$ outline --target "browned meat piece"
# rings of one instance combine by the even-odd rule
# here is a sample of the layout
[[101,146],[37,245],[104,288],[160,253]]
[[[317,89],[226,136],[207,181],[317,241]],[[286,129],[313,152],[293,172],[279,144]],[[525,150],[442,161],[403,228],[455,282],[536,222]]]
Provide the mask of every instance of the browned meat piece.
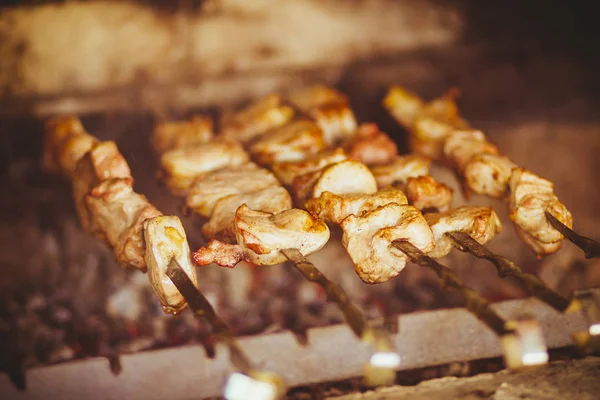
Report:
[[295,178],[302,175],[322,169],[326,166],[347,160],[347,156],[342,148],[336,148],[336,149],[319,153],[305,158],[304,160],[291,162],[279,162],[272,165],[271,168],[274,173],[282,184],[286,186],[291,186]]
[[552,227],[545,215],[546,210],[566,226],[572,228],[573,218],[571,214],[555,195],[552,183],[522,168],[514,168],[512,172],[510,183],[511,194],[510,199],[510,217],[514,224],[521,239],[539,256],[554,253],[560,249],[563,237],[561,233]]
[[409,131],[411,150],[427,156],[435,160],[443,160],[442,148],[445,140],[454,130],[468,128],[468,124],[460,117],[455,100],[459,93],[456,89],[451,90],[441,97],[426,104],[419,96],[395,85],[388,92],[383,102],[385,107],[402,126]]
[[445,184],[437,181],[432,177],[428,175],[426,176],[412,177],[408,178],[406,185],[404,186],[404,190],[409,203],[422,211],[445,211],[449,209],[451,205],[453,196],[453,190]]
[[167,151],[179,148],[190,147],[210,141],[213,137],[213,124],[210,117],[199,116],[195,116],[190,119],[185,121],[171,121],[157,124],[154,128],[149,142],[156,153],[161,154]]
[[484,153],[473,156],[464,168],[464,179],[467,186],[477,194],[488,195],[493,197],[502,198],[506,197],[509,191],[509,183],[513,168],[518,166],[505,156],[493,154]]
[[222,135],[246,143],[263,134],[269,130],[283,125],[290,121],[294,115],[294,111],[290,106],[284,105],[281,96],[275,94],[271,94],[239,111],[225,114],[221,122],[222,130]]
[[184,298],[166,274],[170,262],[174,258],[186,273],[194,285],[198,286],[195,266],[192,264],[189,246],[187,241],[186,234],[179,218],[175,216],[159,216],[143,221],[143,232],[146,249],[144,258],[148,269],[148,274],[151,285],[158,298],[165,312],[175,314],[185,309],[187,305]]
[[105,142],[98,142],[94,144],[90,151],[85,154],[78,162],[73,175],[73,195],[74,201],[81,225],[90,233],[93,234],[101,239],[105,239],[87,208],[84,199],[87,194],[102,181],[112,178],[131,178],[131,173],[128,165],[126,161],[119,151],[115,143],[111,141]]
[[391,203],[359,216],[351,215],[342,221],[343,236],[342,242],[355,265],[355,269],[360,278],[366,283],[372,284],[385,282],[397,276],[409,260],[406,255],[391,245],[394,240],[407,240],[422,251],[427,253],[434,248],[434,240],[433,235],[422,214],[412,206]]
[[360,216],[367,212],[372,211],[381,206],[392,203],[402,205],[407,204],[407,198],[402,190],[392,187],[388,187],[371,194],[355,194],[337,195],[327,191],[323,192],[318,198],[309,199],[306,203],[306,209],[312,214],[317,216],[327,222],[339,225],[344,219],[350,215]]
[[43,166],[46,171],[54,173],[60,172],[66,177],[71,179],[77,163],[91,148],[97,140],[92,136],[88,134],[77,117],[66,115],[57,117],[47,121],[45,128],[44,146],[43,153]]
[[291,248],[297,249],[306,256],[322,248],[327,242],[330,234],[327,225],[319,219],[311,216],[308,212],[297,209],[289,209],[276,214],[253,210],[244,204],[236,211],[235,222],[236,237],[247,261],[257,265],[271,265],[283,263],[288,259],[279,251]]
[[428,255],[434,258],[440,258],[449,254],[454,247],[454,243],[449,237],[445,235],[448,232],[463,232],[468,234],[474,239],[481,244],[485,244],[496,236],[501,231],[502,227],[499,219],[494,210],[490,207],[482,207],[464,206],[446,212],[426,214],[425,218],[432,230],[435,240],[435,247]]
[[229,196],[252,192],[272,186],[279,186],[279,182],[272,173],[265,169],[260,167],[250,162],[239,166],[231,168],[224,168],[213,172],[209,172],[199,176],[192,185],[185,201],[187,207],[200,215],[208,218],[211,216],[216,203],[221,199]]
[[222,137],[218,137],[205,144],[199,145],[192,147],[172,150],[165,153],[161,156],[162,177],[166,184],[173,193],[177,195],[183,195],[187,193],[194,180],[203,174],[221,169],[227,167],[236,167],[249,162],[249,156],[238,142],[230,138]]
[[307,113],[321,106],[332,103],[347,102],[347,97],[333,88],[322,85],[314,85],[294,90],[287,94],[288,100],[303,111]]
[[270,165],[276,162],[292,162],[302,160],[308,156],[314,155],[324,149],[326,145],[322,131],[314,122],[306,120],[298,120],[272,130],[259,138],[250,145],[249,151],[253,158],[261,165]]
[[205,266],[213,263],[223,267],[233,268],[240,262],[242,261],[244,257],[242,249],[238,244],[233,244],[225,243],[215,239],[212,239],[208,245],[200,248],[192,254],[193,262],[198,266]]
[[291,248],[296,248],[304,255],[308,255],[322,248],[329,238],[329,231],[325,223],[315,218],[311,217],[309,213],[298,209],[285,210],[277,214],[252,210],[244,204],[236,211],[235,222],[235,231],[238,244],[225,243],[218,240],[211,240],[209,244],[195,252],[193,256],[194,262],[201,267],[213,263],[226,267],[233,267],[242,260],[257,265],[272,265],[282,263],[288,259],[279,251]]
[[146,219],[162,215],[143,195],[138,194],[133,191],[131,178],[112,178],[103,181],[85,196],[85,202],[91,217],[107,242],[114,250],[118,262],[125,266],[132,266],[146,272],[146,264],[144,260],[144,254],[145,248],[142,236],[142,224]]
[[251,208],[271,213],[278,213],[292,208],[292,201],[288,192],[281,186],[275,185],[259,190],[227,196],[223,197],[216,202],[210,219],[202,228],[202,234],[207,238],[214,238],[226,242],[235,243],[234,220],[236,211],[241,205],[245,204]]
[[332,88],[320,85],[316,85],[310,87],[299,89],[291,92],[288,96],[291,102],[298,107],[301,111],[315,119],[316,122],[323,131],[326,142],[328,146],[333,146],[353,136],[357,129],[357,123],[353,113],[349,107],[347,97]]
[[375,166],[371,168],[371,170],[377,182],[379,189],[384,188],[393,184],[405,184],[408,178],[429,175],[430,163],[429,158],[420,155],[412,154],[411,155],[397,156],[389,164]]
[[456,169],[460,176],[463,176],[465,167],[475,155],[486,154],[491,154],[495,155],[499,154],[498,149],[494,144],[488,141],[482,131],[475,130],[454,131],[446,140],[444,144],[443,151],[446,158]]
[[377,192],[377,185],[375,179],[367,166],[357,161],[349,160],[333,164],[319,170],[302,175],[293,180],[292,189],[298,204],[304,204],[308,199],[317,197],[326,191],[340,195],[346,194],[373,193]]
[[398,153],[396,143],[385,133],[379,130],[376,124],[368,123],[370,124],[362,124],[355,135],[345,142],[343,146],[349,158],[357,160],[370,166],[390,163],[394,160]]

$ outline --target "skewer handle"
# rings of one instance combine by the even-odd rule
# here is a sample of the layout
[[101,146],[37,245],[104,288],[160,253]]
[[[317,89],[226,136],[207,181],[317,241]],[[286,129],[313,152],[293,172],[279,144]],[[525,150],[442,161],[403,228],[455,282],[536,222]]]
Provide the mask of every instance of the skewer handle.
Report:
[[600,258],[600,243],[590,238],[580,235],[562,223],[550,213],[547,210],[545,213],[546,217],[550,224],[564,236],[583,251],[587,259],[594,258]]
[[238,345],[233,334],[225,322],[218,316],[210,303],[201,291],[197,289],[174,257],[168,265],[167,275],[181,293],[191,309],[198,318],[205,318],[212,326],[214,335],[228,347],[231,362],[239,371],[231,374],[224,388],[224,397],[228,400],[234,400],[252,398],[263,400],[275,400],[281,397],[284,392],[285,385],[282,379],[275,374],[255,369],[245,354]]
[[344,315],[346,321],[358,338],[374,346],[374,352],[365,367],[364,377],[367,385],[373,387],[393,384],[396,378],[395,373],[401,362],[400,356],[396,351],[388,334],[385,330],[373,327],[369,323],[360,309],[351,302],[343,289],[323,275],[318,268],[304,257],[298,249],[282,249],[282,254],[292,262],[295,266],[307,279],[320,285],[326,292],[329,300],[336,302]]
[[182,294],[191,309],[197,317],[207,319],[213,330],[213,334],[229,348],[232,364],[242,372],[247,374],[252,369],[250,362],[238,345],[234,337],[226,323],[217,315],[214,309],[206,297],[197,289],[184,271],[179,265],[175,259],[172,259],[167,270],[167,275]]
[[570,305],[571,301],[546,286],[543,282],[533,275],[526,273],[516,264],[510,260],[502,256],[493,253],[470,236],[464,232],[451,232],[446,233],[460,250],[468,252],[479,258],[488,260],[495,265],[500,277],[513,276],[522,282],[530,293],[560,312],[564,312]]
[[502,336],[512,332],[507,328],[505,321],[491,308],[489,302],[476,292],[468,287],[463,283],[455,272],[428,256],[408,241],[404,241],[397,240],[391,244],[412,259],[411,260],[421,266],[427,267],[433,270],[442,280],[444,284],[459,290],[466,300],[466,308],[471,312],[497,334]]
[[464,285],[455,272],[425,254],[413,245],[407,241],[396,241],[391,244],[407,255],[416,263],[434,270],[444,283],[460,291],[467,301],[466,307],[470,311],[500,337],[503,346],[505,363],[510,368],[518,368],[529,366],[545,364],[548,360],[547,348],[537,321],[529,318],[525,319],[521,318],[505,321],[491,307],[488,301],[473,290]]
[[362,311],[351,302],[343,289],[338,285],[330,280],[312,263],[305,258],[298,249],[288,249],[282,250],[282,254],[291,261],[294,265],[309,281],[317,283],[325,290],[329,300],[336,302],[339,306],[343,314],[346,321],[356,335],[362,339],[369,327],[366,319]]

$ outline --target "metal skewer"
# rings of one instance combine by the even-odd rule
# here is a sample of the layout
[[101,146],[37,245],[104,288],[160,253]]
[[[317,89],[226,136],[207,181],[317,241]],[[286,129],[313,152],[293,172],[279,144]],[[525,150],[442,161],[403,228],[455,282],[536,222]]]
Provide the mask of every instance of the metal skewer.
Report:
[[290,260],[299,271],[310,281],[319,284],[325,291],[329,300],[337,303],[341,310],[347,323],[358,338],[373,345],[375,350],[369,362],[365,368],[365,379],[368,385],[373,386],[389,385],[395,382],[395,371],[400,365],[400,357],[394,348],[388,334],[384,330],[371,326],[362,311],[350,301],[345,291],[338,285],[330,280],[311,262],[304,257],[298,249],[287,249],[281,251],[284,256]]
[[580,235],[562,223],[548,211],[545,211],[546,217],[550,224],[564,236],[584,252],[586,259],[595,258],[600,258],[600,243],[590,238]]
[[499,276],[503,278],[507,276],[511,276],[516,278],[523,283],[529,292],[558,311],[563,312],[569,308],[571,301],[546,286],[543,282],[533,275],[523,272],[519,266],[510,260],[502,256],[494,254],[478,242],[465,232],[450,232],[445,234],[452,239],[459,250],[466,251],[479,258],[488,260],[495,265]]
[[492,309],[489,302],[475,291],[464,284],[455,272],[428,256],[408,241],[397,240],[391,244],[412,259],[411,260],[419,265],[432,269],[440,278],[445,285],[455,288],[463,295],[466,301],[466,308],[500,337],[503,345],[505,362],[509,368],[516,368],[520,367],[545,364],[548,360],[547,348],[543,339],[540,328],[536,321],[529,317],[519,318],[512,320],[506,321]]
[[250,398],[265,400],[274,400],[280,398],[285,389],[284,381],[278,376],[269,372],[256,370],[246,355],[238,345],[236,339],[227,325],[216,313],[213,307],[201,291],[197,289],[174,257],[168,265],[167,275],[183,296],[197,318],[205,318],[211,325],[216,339],[228,346],[231,364],[240,372],[234,372],[229,378],[225,386],[224,395],[226,399],[231,400]]

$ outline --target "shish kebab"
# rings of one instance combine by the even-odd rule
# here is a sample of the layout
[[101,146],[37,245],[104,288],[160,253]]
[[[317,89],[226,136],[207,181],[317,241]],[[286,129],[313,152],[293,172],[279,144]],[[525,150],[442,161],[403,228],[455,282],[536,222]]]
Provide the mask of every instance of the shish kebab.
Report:
[[[383,282],[397,275],[404,266],[409,257],[421,264],[433,268],[440,277],[461,291],[467,299],[471,310],[508,343],[513,340],[514,335],[509,333],[504,322],[489,306],[483,298],[464,286],[453,272],[427,257],[430,262],[422,263],[424,254],[414,246],[397,252],[397,241],[410,239],[440,258],[451,251],[453,242],[444,236],[444,231],[460,229],[471,233],[484,243],[495,235],[500,228],[499,221],[492,209],[483,207],[464,207],[456,211],[458,215],[439,215],[431,219],[433,227],[442,227],[442,232],[435,239],[430,228],[416,208],[406,205],[407,198],[400,189],[389,187],[377,192],[377,182],[365,164],[355,161],[365,155],[364,161],[371,163],[391,161],[392,165],[380,169],[382,180],[391,174],[396,174],[397,167],[405,160],[396,158],[395,144],[391,151],[382,149],[381,145],[392,142],[390,138],[363,142],[357,151],[352,152],[354,160],[349,160],[343,150],[360,141],[360,132],[353,138],[349,132],[342,132],[342,148],[326,151],[310,151],[302,157],[296,148],[286,148],[283,144],[290,144],[288,132],[295,122],[291,121],[287,126],[276,128],[261,136],[258,130],[252,131],[253,135],[249,140],[242,130],[239,136],[251,141],[249,148],[254,158],[268,165],[293,192],[297,203],[302,204],[307,200],[306,205],[309,211],[333,223],[341,224],[344,232],[343,243],[356,266],[357,273],[367,283]],[[328,88],[314,87],[297,93],[295,105],[305,114],[316,116],[323,115],[322,109],[345,108],[347,112],[339,112],[347,121],[352,114],[347,107],[342,96]],[[443,209],[448,208],[451,198],[448,188],[436,182],[430,177],[417,175],[417,187],[423,184],[429,188],[422,197],[430,201],[435,199],[436,191],[444,201],[431,203]],[[266,107],[264,100],[239,113],[247,119],[251,110],[261,110],[263,116],[274,112]],[[543,342],[536,324],[524,335],[537,336],[536,343]],[[510,362],[511,366],[520,365],[522,357]],[[326,131],[332,124],[320,122],[320,126]],[[251,119],[246,126],[261,125]],[[236,132],[225,124],[228,135]],[[340,124],[336,126],[356,126],[356,123]],[[333,135],[329,131],[329,143],[337,144],[331,139]],[[447,223],[453,220],[459,224],[454,226]],[[303,145],[307,147],[311,141],[304,141]],[[385,134],[376,132],[380,139]],[[237,130],[245,125],[237,124]],[[369,131],[373,133],[373,127],[369,125]],[[515,352],[507,349],[509,355]],[[546,362],[543,357],[539,362]]]
[[470,192],[508,200],[511,219],[521,240],[540,257],[558,251],[561,246],[563,235],[585,251],[587,258],[600,257],[600,243],[576,234],[572,230],[573,219],[571,214],[554,193],[554,188],[551,182],[519,166],[507,157],[501,154],[497,146],[488,140],[482,131],[470,128],[469,124],[461,118],[455,100],[458,93],[455,89],[445,95],[430,102],[426,102],[416,95],[398,86],[394,86],[390,89],[383,102],[385,107],[401,126],[408,130],[412,150],[448,165],[452,167],[461,180],[466,194]]
[[[202,126],[204,138],[193,146],[180,147],[172,146],[166,151],[159,143],[176,143],[169,136],[194,135],[193,129],[188,129],[194,121],[158,123],[153,132],[152,139],[154,150],[160,154],[161,166],[160,176],[174,194],[186,195],[185,203],[187,208],[208,219],[202,228],[203,236],[210,242],[194,253],[194,262],[200,266],[214,263],[231,268],[242,260],[257,265],[272,265],[291,261],[307,279],[321,285],[329,298],[338,304],[352,330],[361,340],[374,345],[375,351],[366,367],[365,376],[369,385],[377,386],[394,382],[397,355],[387,335],[381,330],[371,326],[361,311],[350,302],[345,292],[337,285],[328,279],[305,257],[324,246],[329,238],[329,230],[325,222],[303,210],[292,208],[291,196],[272,173],[250,161],[250,155],[244,151],[241,141],[284,123],[290,110],[281,104],[278,97],[269,96],[265,100],[235,117],[232,123],[242,132],[233,139],[230,134],[212,138],[212,125],[207,118]],[[324,135],[319,127],[309,120],[302,120],[285,129],[277,151],[298,155],[318,151],[325,147]],[[335,126],[335,118],[331,118],[331,126]]]
[[124,267],[132,267],[148,273],[150,283],[165,312],[175,314],[184,310],[189,304],[197,317],[206,318],[213,328],[213,334],[228,346],[232,365],[240,371],[231,375],[225,388],[225,397],[231,400],[241,398],[236,392],[242,389],[246,392],[259,389],[262,399],[274,399],[281,394],[283,383],[277,376],[255,369],[237,344],[227,325],[218,317],[210,303],[198,289],[196,270],[192,260],[184,229],[178,217],[162,215],[146,198],[133,190],[133,181],[128,164],[113,141],[100,141],[88,133],[78,119],[72,116],[61,116],[47,121],[44,141],[43,168],[49,172],[60,173],[72,182],[73,197],[81,224],[87,231],[113,248],[118,262]]

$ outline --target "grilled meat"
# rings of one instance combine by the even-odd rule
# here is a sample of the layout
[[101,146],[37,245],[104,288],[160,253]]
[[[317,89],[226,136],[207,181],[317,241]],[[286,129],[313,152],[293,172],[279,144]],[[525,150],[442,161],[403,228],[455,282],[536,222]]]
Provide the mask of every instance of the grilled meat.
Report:
[[454,244],[450,237],[444,235],[448,232],[463,232],[468,234],[474,239],[481,244],[485,244],[496,236],[502,228],[499,218],[491,207],[482,207],[464,206],[446,212],[425,214],[425,218],[433,233],[435,240],[435,247],[428,255],[434,258],[440,258],[449,254],[454,247]]

